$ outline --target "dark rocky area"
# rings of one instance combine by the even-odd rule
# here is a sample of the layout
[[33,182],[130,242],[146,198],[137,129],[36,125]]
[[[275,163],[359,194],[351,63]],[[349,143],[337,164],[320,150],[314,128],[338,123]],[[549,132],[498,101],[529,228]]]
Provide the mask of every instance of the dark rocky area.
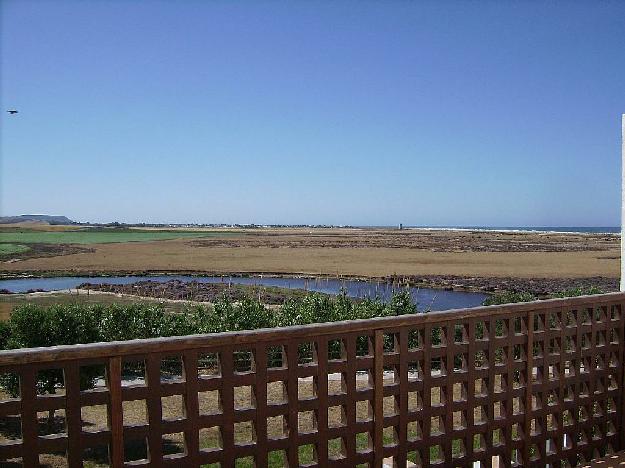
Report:
[[188,282],[177,280],[172,280],[165,282],[157,282],[148,280],[124,285],[83,283],[77,287],[80,289],[84,289],[130,295],[167,299],[206,302],[215,302],[220,298],[225,297],[233,301],[240,301],[246,298],[254,298],[259,299],[266,304],[283,304],[285,300],[306,295],[307,291],[282,288],[258,286],[239,285],[223,283],[201,283],[196,281]]
[[602,277],[568,278],[542,278],[484,277],[468,277],[436,275],[434,276],[412,276],[388,278],[392,281],[403,282],[411,285],[432,288],[439,288],[449,290],[462,290],[491,293],[502,291],[521,292],[529,292],[539,297],[544,297],[577,288],[587,289],[593,287],[599,288],[604,292],[614,292],[619,290],[619,279]]

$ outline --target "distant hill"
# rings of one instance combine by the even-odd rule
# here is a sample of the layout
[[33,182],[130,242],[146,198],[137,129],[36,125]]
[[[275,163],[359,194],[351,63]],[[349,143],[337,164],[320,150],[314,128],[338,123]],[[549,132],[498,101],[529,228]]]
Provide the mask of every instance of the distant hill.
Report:
[[0,224],[12,224],[28,222],[32,222],[47,223],[51,225],[69,225],[75,222],[65,216],[43,215],[32,215],[28,214],[26,215],[10,216],[6,216],[0,217]]

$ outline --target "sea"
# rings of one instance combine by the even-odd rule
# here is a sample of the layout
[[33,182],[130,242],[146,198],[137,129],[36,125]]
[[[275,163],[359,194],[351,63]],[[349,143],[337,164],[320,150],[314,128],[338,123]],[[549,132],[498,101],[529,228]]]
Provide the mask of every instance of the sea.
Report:
[[448,230],[481,231],[508,232],[528,232],[551,233],[572,233],[619,234],[621,230],[621,226],[415,226],[405,225],[403,228],[431,230]]

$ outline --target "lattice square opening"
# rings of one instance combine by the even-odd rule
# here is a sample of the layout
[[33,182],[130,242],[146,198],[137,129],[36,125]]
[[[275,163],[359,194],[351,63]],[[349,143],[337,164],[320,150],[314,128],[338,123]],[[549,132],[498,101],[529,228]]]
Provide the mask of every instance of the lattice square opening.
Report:
[[399,414],[399,405],[398,400],[396,396],[389,396],[383,398],[383,402],[384,416],[393,416]]
[[343,339],[332,339],[328,341],[328,360],[335,361],[346,361],[347,357],[346,344]]
[[466,448],[464,439],[452,439],[452,457],[453,459],[457,459],[464,458],[466,455]]
[[1,434],[4,442],[23,439],[21,438],[23,437],[22,433],[21,414],[15,414],[11,415],[6,415],[0,416],[0,427],[2,430]]
[[439,347],[446,346],[447,342],[446,337],[446,327],[436,326],[431,327],[431,343],[432,347]]
[[330,460],[340,460],[346,458],[347,450],[346,452],[345,440],[342,438],[337,438],[333,439],[328,439],[328,456]]
[[356,421],[360,422],[373,421],[373,413],[371,401],[369,400],[356,401]]
[[489,330],[490,326],[487,321],[475,321],[475,339],[478,341],[489,341]]
[[408,382],[423,381],[423,365],[422,361],[418,360],[419,361],[412,361],[408,362]]
[[208,353],[202,353],[198,354],[198,378],[207,378],[219,376],[221,375],[221,367],[220,362],[219,353],[215,352]]
[[221,428],[218,426],[211,426],[213,427],[200,428],[199,432],[199,436],[200,450],[211,452],[209,451],[221,450],[223,447],[223,441],[221,432]]
[[186,412],[184,400],[183,395],[172,395],[174,396],[161,397],[162,415],[163,420],[173,420],[184,419]]
[[475,352],[475,354],[474,367],[479,370],[480,369],[487,369],[489,366],[488,358],[488,354],[487,351],[483,350],[479,350]]
[[356,434],[356,453],[370,453],[373,449],[373,441],[370,432],[362,432]]
[[310,376],[312,377],[302,377],[298,378],[298,400],[302,401],[315,399],[317,396],[317,392],[318,386],[316,377]]
[[37,380],[36,389],[38,395],[61,395],[65,394],[65,381],[63,369],[49,369],[39,370],[37,373]]
[[515,370],[513,373],[513,383],[512,388],[515,389],[525,387],[527,380],[527,374],[525,370]]
[[332,406],[328,407],[328,423],[329,427],[341,427],[346,426],[347,422],[346,411],[344,405],[338,406]]
[[561,328],[561,321],[560,314],[557,312],[550,312],[548,315],[548,325],[550,330],[560,330]]
[[383,366],[383,379],[384,385],[394,384],[399,382],[399,372],[395,366]]
[[89,461],[99,467],[110,466],[109,449],[108,445],[96,445],[94,446],[86,447],[83,451],[82,459],[86,462],[85,465],[90,466]]
[[524,414],[525,410],[524,400],[520,397],[514,397],[512,402],[512,406],[513,414],[514,415]]
[[432,416],[430,419],[430,436],[433,437],[439,436],[445,433],[445,427],[443,418],[440,416]]
[[[298,365],[315,365],[318,361],[318,351],[316,342],[302,342],[298,344]],[[336,343],[336,340],[331,340],[333,341],[328,342],[328,358],[330,358],[329,352],[331,348],[334,349],[338,347],[340,350],[340,343]]]
[[346,377],[345,373],[337,373],[333,374],[328,374],[328,395],[343,395],[347,393],[347,388]]
[[457,382],[453,384],[452,388],[453,402],[462,402],[467,401],[468,395],[468,388],[466,382]]
[[299,456],[299,466],[313,465],[317,463],[318,459],[317,452],[318,454],[317,448],[315,444],[308,444],[299,446],[298,452]]
[[267,405],[277,405],[285,403],[288,401],[287,384],[283,381],[277,381],[273,382],[267,382],[267,390],[266,394],[267,398]]
[[383,346],[384,354],[391,354],[395,353],[399,351],[399,335],[395,333],[383,333]]
[[235,410],[244,410],[254,408],[256,407],[256,402],[255,385],[249,386],[237,386],[233,388],[234,396],[234,406]]
[[440,406],[444,406],[446,401],[446,391],[445,387],[436,386],[431,388],[431,406],[436,407]]
[[301,412],[298,412],[298,432],[301,434],[311,433],[317,431],[317,418],[316,411],[305,411]]
[[499,338],[505,337],[508,336],[508,319],[495,319],[495,336]]
[[276,451],[272,451],[268,453],[268,466],[273,467],[284,467],[288,466],[286,452],[283,450],[278,450]]
[[505,403],[501,401],[497,401],[493,402],[493,415],[494,419],[504,419],[506,416]]
[[420,420],[418,421],[409,421],[408,423],[406,436],[409,441],[413,442],[419,440],[423,440],[423,424]]
[[267,417],[267,432],[268,438],[273,439],[280,439],[288,437],[289,432],[287,418],[283,415],[279,415],[277,416],[271,416]]
[[213,390],[209,391],[198,392],[199,415],[206,415],[219,414],[223,412],[221,394],[220,390]]
[[82,406],[81,409],[82,430],[86,432],[96,432],[108,430],[108,407],[105,403],[104,405]]
[[469,340],[468,325],[466,324],[454,324],[454,343],[459,344],[468,344]]
[[486,451],[486,440],[484,434],[480,433],[476,434],[474,434],[473,439],[473,445],[472,443],[474,453],[477,453]]
[[37,412],[38,430],[38,436],[45,436],[61,434],[67,434],[67,425],[65,409],[60,408],[54,410]]
[[235,468],[246,468],[253,467],[254,465],[254,457],[252,456],[246,456],[244,457],[237,457],[235,460],[235,465],[234,463]]
[[122,405],[123,421],[124,426],[141,425],[145,425],[148,423],[147,416],[147,405],[146,400],[136,400],[134,401],[122,401]]
[[86,391],[102,389],[107,387],[106,365],[103,363],[84,366],[79,366],[80,386],[81,391]]
[[467,423],[466,412],[464,411],[454,411],[453,414],[453,429],[456,430],[460,430],[466,428],[467,428]]
[[407,393],[408,405],[408,411],[413,412],[419,411],[423,409],[423,396],[421,391],[410,391]]
[[447,375],[447,361],[446,357],[432,357],[430,366],[431,370],[431,375],[435,377],[438,376],[443,376]]
[[182,357],[178,355],[172,356],[166,356],[161,359],[160,370],[160,382],[179,382],[184,381],[184,377],[183,362]]
[[356,388],[359,390],[373,389],[374,382],[373,377],[371,371],[367,370],[356,371]]
[[493,447],[500,447],[506,444],[506,439],[505,439],[503,434],[503,430],[499,429],[493,429]]
[[356,338],[356,353],[357,357],[368,357],[373,356],[373,350],[374,348],[372,338],[371,336],[363,335]]
[[121,380],[122,386],[142,386],[146,385],[146,366],[144,360],[133,360],[131,361],[124,361],[122,369]]
[[516,441],[523,440],[524,438],[524,433],[522,425],[519,423],[514,423],[512,426],[511,434],[512,440]]
[[442,464],[444,460],[444,453],[441,445],[435,445],[430,447],[429,451],[430,459],[430,464]]
[[288,367],[288,364],[285,347],[281,345],[277,345],[275,346],[268,346],[266,349],[266,353],[267,365],[268,369],[284,369]]
[[499,347],[495,349],[494,359],[495,357],[495,366],[500,367],[501,367],[505,366],[508,361],[508,347]]
[[249,349],[241,349],[233,352],[233,360],[234,370],[236,374],[242,374],[251,373],[255,372],[256,368],[255,357],[254,351]]
[[256,439],[255,426],[252,421],[244,421],[240,422],[234,423],[234,439],[235,445],[249,445],[254,443]]
[[409,351],[423,350],[424,338],[424,333],[423,329],[413,329],[408,331],[408,347]]
[[474,423],[475,425],[479,425],[486,424],[488,420],[488,412],[486,407],[482,405],[478,406],[476,406],[473,411],[474,411]]
[[418,467],[424,466],[422,461],[423,459],[420,452],[418,451],[411,451],[407,453],[407,460],[411,462]]
[[147,461],[148,457],[148,446],[146,438],[138,439],[129,439],[124,438],[124,458],[125,462],[134,462]]
[[386,447],[392,447],[398,445],[398,436],[396,428],[393,425],[388,427],[384,427],[383,432],[383,445]]
[[162,435],[163,445],[163,450],[164,458],[170,458],[176,455],[184,455],[186,452],[186,447],[184,433],[180,432],[181,433],[168,433]]
[[558,430],[560,426],[559,421],[559,415],[557,414],[549,413],[546,418],[546,422],[547,430],[550,431],[556,431]]
[[508,389],[508,381],[507,383],[508,378],[506,374],[496,374],[494,377],[494,393],[505,393]]
[[468,371],[468,365],[467,361],[468,355],[464,353],[460,353],[455,355],[454,354],[453,367],[453,371],[456,373],[463,373]]
[[513,320],[513,330],[515,335],[526,335],[527,333],[527,322],[525,317],[520,316],[515,318],[511,320]]
[[488,394],[488,379],[486,378],[479,378],[475,380],[474,385],[474,395],[477,397],[486,397]]

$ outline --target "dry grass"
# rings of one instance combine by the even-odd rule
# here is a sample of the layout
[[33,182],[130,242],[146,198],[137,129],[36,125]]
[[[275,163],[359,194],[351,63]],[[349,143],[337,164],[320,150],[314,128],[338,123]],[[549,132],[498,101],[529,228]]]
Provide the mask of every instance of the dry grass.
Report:
[[[449,275],[495,277],[545,277],[570,278],[596,276],[617,277],[619,272],[619,241],[617,236],[583,235],[555,235],[551,237],[537,234],[500,235],[496,233],[438,232],[436,242],[432,244],[430,232],[413,231],[400,238],[403,244],[391,248],[383,246],[397,241],[396,231],[348,230],[320,230],[311,235],[305,230],[251,230],[244,236],[216,236],[208,244],[186,239],[110,244],[93,244],[94,252],[33,259],[1,264],[5,272],[34,271],[66,271],[79,272],[118,271],[190,271],[214,273],[247,272],[261,272],[265,273],[347,275],[367,277],[393,275]],[[501,244],[512,246],[510,251],[502,251]],[[540,251],[552,248],[567,251]],[[469,243],[474,250],[466,251]]]

